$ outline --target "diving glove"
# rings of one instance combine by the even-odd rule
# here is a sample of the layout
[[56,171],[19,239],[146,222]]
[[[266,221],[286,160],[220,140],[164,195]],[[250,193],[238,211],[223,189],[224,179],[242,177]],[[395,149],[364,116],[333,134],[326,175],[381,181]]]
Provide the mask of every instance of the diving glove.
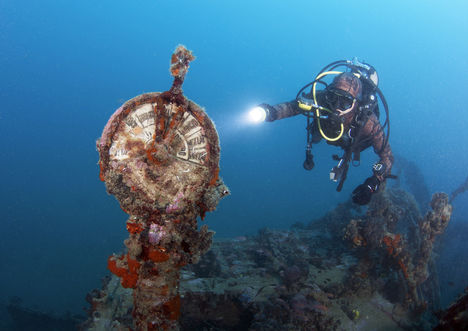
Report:
[[375,176],[370,176],[372,177],[367,178],[364,183],[356,187],[352,193],[352,198],[353,202],[359,205],[365,205],[369,203],[371,199],[372,194],[378,191],[378,190],[380,183],[379,179]]

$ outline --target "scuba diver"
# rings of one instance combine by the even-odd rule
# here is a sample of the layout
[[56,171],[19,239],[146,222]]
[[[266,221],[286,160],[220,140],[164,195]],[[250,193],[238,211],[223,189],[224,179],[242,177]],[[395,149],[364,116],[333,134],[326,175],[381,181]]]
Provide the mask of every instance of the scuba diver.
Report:
[[[377,192],[382,183],[388,178],[396,178],[390,174],[394,158],[388,141],[389,135],[389,123],[388,106],[384,97],[378,86],[378,78],[377,73],[371,65],[359,62],[355,57],[352,61],[343,60],[334,62],[322,69],[313,81],[302,88],[298,93],[295,100],[275,105],[262,104],[253,109],[250,114],[258,120],[270,122],[302,114],[307,117],[307,134],[306,157],[303,165],[306,170],[311,170],[314,166],[313,156],[311,152],[312,144],[318,143],[323,137],[329,144],[341,147],[345,153],[341,156],[333,155],[338,164],[330,171],[330,179],[338,183],[337,191],[341,191],[343,184],[346,179],[350,161],[355,166],[360,164],[360,152],[372,146],[375,153],[381,158],[372,168],[373,175],[368,178],[352,192],[352,199],[355,204],[364,205],[369,203],[373,193]],[[385,108],[386,119],[383,125],[379,121],[379,106],[377,96]],[[333,81],[328,85],[324,79],[328,76],[334,76]],[[322,85],[323,89],[317,89],[317,84]],[[344,67],[343,71],[336,71],[340,67]]]

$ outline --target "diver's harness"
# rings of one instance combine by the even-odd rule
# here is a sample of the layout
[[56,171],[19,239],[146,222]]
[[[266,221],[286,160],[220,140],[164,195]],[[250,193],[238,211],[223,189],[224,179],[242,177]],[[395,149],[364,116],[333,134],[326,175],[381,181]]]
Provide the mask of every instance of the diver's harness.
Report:
[[[359,132],[373,112],[379,118],[379,113],[377,96],[379,97],[384,107],[386,115],[385,121],[378,133],[382,132],[385,138],[380,150],[376,153],[380,154],[386,147],[390,135],[389,114],[388,105],[382,92],[378,87],[378,79],[376,71],[373,67],[354,58],[352,61],[346,60],[341,60],[330,63],[319,72],[314,81],[309,83],[299,90],[296,97],[299,107],[305,112],[303,113],[307,118],[307,134],[306,157],[303,167],[309,170],[313,168],[313,157],[311,152],[312,146],[312,128],[311,119],[314,118],[317,123],[318,130],[324,139],[332,142],[337,141],[343,136],[345,129],[342,121],[340,121],[340,130],[335,137],[329,137],[324,131],[322,127],[321,120],[327,120],[335,115],[333,110],[318,104],[317,99],[317,94],[316,87],[317,83],[324,85],[326,89],[329,85],[321,79],[328,75],[337,75],[344,72],[335,70],[340,67],[344,67],[348,69],[361,80],[362,86],[362,95],[359,108],[352,121],[351,126],[347,134],[351,141],[343,148],[344,152],[343,156],[333,155],[333,159],[339,162],[337,164],[330,173],[330,180],[339,181],[336,191],[340,191],[346,179],[350,161],[352,159],[354,167],[360,165],[360,151],[368,147],[370,140],[355,138],[360,136]],[[310,86],[312,87],[308,96],[312,96],[312,99],[305,97],[305,92],[302,92]],[[386,133],[383,131],[387,128]]]

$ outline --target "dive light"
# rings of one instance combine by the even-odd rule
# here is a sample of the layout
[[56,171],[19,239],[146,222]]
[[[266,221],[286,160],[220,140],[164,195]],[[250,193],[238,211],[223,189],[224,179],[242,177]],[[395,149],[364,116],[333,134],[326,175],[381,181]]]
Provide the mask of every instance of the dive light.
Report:
[[249,122],[254,123],[260,123],[265,121],[267,114],[267,112],[268,110],[260,106],[256,106],[249,111],[248,116]]

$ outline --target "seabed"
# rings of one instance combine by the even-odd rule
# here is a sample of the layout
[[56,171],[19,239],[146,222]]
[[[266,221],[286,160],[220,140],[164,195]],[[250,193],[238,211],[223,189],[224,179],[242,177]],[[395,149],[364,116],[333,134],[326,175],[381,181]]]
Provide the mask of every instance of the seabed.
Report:
[[[264,229],[254,236],[214,241],[211,248],[197,264],[183,267],[180,280],[181,312],[179,322],[181,330],[419,330],[430,330],[439,322],[433,312],[439,309],[439,290],[434,261],[427,253],[437,235],[442,233],[450,217],[451,208],[446,194],[434,194],[432,204],[433,210],[422,217],[413,196],[398,188],[388,188],[375,197],[367,210],[360,209],[350,202],[343,203],[323,217],[307,224],[297,223],[288,231]],[[94,330],[110,329],[125,330],[132,328],[133,290],[122,288],[118,276],[106,277],[102,290],[94,290],[88,297],[91,306],[89,319],[82,328]],[[429,229],[435,230],[427,237]]]

